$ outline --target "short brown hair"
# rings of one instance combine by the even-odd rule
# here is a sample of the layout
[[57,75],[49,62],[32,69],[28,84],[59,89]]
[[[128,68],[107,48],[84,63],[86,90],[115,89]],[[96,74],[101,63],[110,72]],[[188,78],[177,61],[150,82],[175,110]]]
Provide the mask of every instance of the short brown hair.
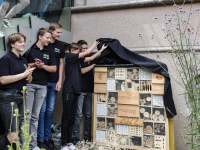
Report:
[[38,30],[37,37],[39,40],[39,36],[42,36],[46,33],[50,33],[51,34],[50,30],[46,28],[41,28]]
[[71,50],[73,49],[76,50],[81,48],[79,46],[78,43],[74,43],[74,42],[70,44],[69,49],[70,54],[71,52]]
[[20,33],[12,33],[14,34],[10,34],[8,37],[7,43],[9,48],[10,48],[11,51],[12,47],[11,44],[13,44],[19,41],[21,41],[21,38],[25,39],[24,40],[25,43],[26,41],[26,36],[24,34]]
[[55,22],[51,22],[49,26],[49,30],[55,31],[57,27],[58,28],[62,28],[61,29],[63,28],[61,24],[60,26],[60,24]]

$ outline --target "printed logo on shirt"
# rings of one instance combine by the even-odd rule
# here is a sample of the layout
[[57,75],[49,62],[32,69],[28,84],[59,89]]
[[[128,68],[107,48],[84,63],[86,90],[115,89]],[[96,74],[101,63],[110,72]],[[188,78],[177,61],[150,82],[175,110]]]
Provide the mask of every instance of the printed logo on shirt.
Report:
[[49,55],[45,54],[43,54],[43,58],[48,59],[49,59]]
[[24,64],[24,67],[27,69],[28,68],[26,64]]
[[60,53],[60,49],[56,48],[53,50],[58,53]]

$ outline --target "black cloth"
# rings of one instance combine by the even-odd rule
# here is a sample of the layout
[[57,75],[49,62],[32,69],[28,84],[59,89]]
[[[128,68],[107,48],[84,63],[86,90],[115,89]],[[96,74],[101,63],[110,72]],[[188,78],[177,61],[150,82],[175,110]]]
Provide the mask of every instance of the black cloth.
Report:
[[83,64],[85,59],[85,57],[79,58],[79,53],[77,54],[70,53],[66,56],[65,61],[65,79],[63,87],[63,89],[62,93],[65,94],[73,93],[76,94],[81,94],[81,64]]
[[48,82],[49,82],[53,83],[58,82],[59,78],[59,70],[60,62],[60,58],[64,58],[65,56],[65,50],[64,45],[60,42],[56,40],[54,43],[49,43],[49,47],[51,47],[53,49],[55,58],[56,59],[57,69],[56,73],[50,73],[49,71],[48,76]]
[[[44,46],[44,47],[41,51],[39,47],[38,48],[35,42],[30,48],[30,49],[22,56],[27,58],[28,63],[34,63],[36,58],[41,60],[45,65],[52,66],[56,65],[56,62],[53,50],[48,46]],[[38,69],[36,68],[33,72],[32,74],[33,78],[32,83],[35,84],[43,85],[47,85],[47,76],[48,72],[43,69]]]
[[14,103],[13,108],[13,110],[17,109],[19,110],[19,114],[22,115],[23,113],[23,96],[20,94],[16,94],[13,90],[13,92],[2,91],[0,94],[0,115],[2,118],[4,126],[6,130],[6,134],[10,133],[10,125],[11,121],[12,121],[11,132],[16,132],[16,127],[18,128],[18,132],[20,128],[21,116],[17,117],[18,121],[16,123],[16,119],[14,119],[12,120],[12,109],[11,102],[13,102]]
[[[165,72],[168,71],[167,65],[161,62],[157,63],[156,61],[146,57],[140,55],[136,53],[129,50],[123,46],[121,44],[118,39],[102,38],[101,38],[97,40],[101,43],[98,45],[98,49],[100,49],[104,43],[108,44],[108,48],[104,51],[102,53],[98,59],[94,62],[98,65],[107,64],[134,64],[140,67],[145,69],[162,75],[165,76],[164,98],[164,104],[166,108],[167,117],[169,118],[173,117],[177,114],[173,98],[169,74]],[[170,111],[170,112],[167,110],[168,108]]]
[[[27,60],[20,55],[19,57],[11,51],[9,53],[5,55],[1,58],[0,68],[0,78],[1,76],[16,75],[24,72],[28,66],[28,64]],[[4,85],[1,85],[0,89],[13,89],[22,90],[22,87],[25,86],[26,86],[26,78],[25,78],[23,79],[22,79],[13,83],[8,84]]]
[[67,143],[72,143],[73,141],[73,137],[72,137],[74,125],[76,114],[78,103],[78,95],[73,93],[69,93],[71,94],[66,94],[62,95],[63,103],[63,111],[61,127],[61,139],[62,145],[67,145]]
[[[11,145],[9,141],[5,135],[4,138],[0,141],[0,148],[1,150],[8,150],[8,144],[9,146]],[[13,145],[12,145],[13,146]],[[13,148],[14,148],[14,147]]]
[[[93,69],[88,72],[84,74],[82,74],[82,79],[81,88],[81,92],[86,92],[93,93],[94,89],[94,71]],[[92,62],[87,62],[83,64],[82,63],[81,68],[85,68],[92,65],[94,63]]]

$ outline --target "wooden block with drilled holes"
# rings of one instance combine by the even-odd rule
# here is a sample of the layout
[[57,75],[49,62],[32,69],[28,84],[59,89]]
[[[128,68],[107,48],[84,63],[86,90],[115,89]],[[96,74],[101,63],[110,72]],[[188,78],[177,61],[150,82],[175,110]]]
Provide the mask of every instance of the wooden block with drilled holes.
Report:
[[135,105],[139,105],[139,92],[125,91],[119,91],[118,94],[118,103],[121,104],[126,104]]
[[143,120],[139,119],[140,118],[128,117],[115,117],[115,124],[121,124],[133,126],[143,126]]
[[156,73],[152,73],[152,83],[164,84],[165,82],[165,77],[162,75]]
[[97,94],[97,102],[107,102],[107,95],[105,94]]
[[105,83],[106,85],[107,81],[107,72],[95,72],[94,79],[94,83]]
[[152,94],[160,95],[164,95],[164,84],[159,84],[155,83],[153,84],[152,85]]
[[95,67],[94,71],[97,72],[107,72],[107,67]]
[[94,84],[94,93],[105,93],[106,95],[107,91],[107,84],[101,84],[98,83]]
[[156,148],[161,150],[165,150],[166,148],[166,137],[164,136],[158,136],[156,135],[154,139],[155,144],[154,142],[155,149]]
[[118,116],[125,117],[134,117],[139,118],[139,106],[130,105],[126,105],[118,104]]

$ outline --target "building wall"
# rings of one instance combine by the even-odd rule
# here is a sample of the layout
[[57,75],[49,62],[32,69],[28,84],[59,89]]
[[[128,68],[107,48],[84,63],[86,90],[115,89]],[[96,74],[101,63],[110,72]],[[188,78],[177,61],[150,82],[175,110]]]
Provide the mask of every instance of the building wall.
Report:
[[[114,38],[119,40],[121,44],[129,49],[147,57],[156,59],[167,64],[171,76],[176,77],[176,70],[173,64],[171,59],[171,55],[166,53],[166,50],[170,50],[170,47],[161,28],[165,26],[166,19],[164,14],[170,14],[174,12],[170,11],[174,8],[170,4],[168,7],[160,6],[151,7],[145,6],[147,7],[121,9],[109,10],[101,10],[95,11],[95,9],[91,11],[87,11],[87,5],[84,12],[84,7],[81,11],[77,12],[75,7],[72,11],[71,30],[73,34],[73,41],[76,42],[81,39],[85,40],[89,43],[89,47],[97,38]],[[176,150],[184,150],[188,149],[184,145],[185,141],[181,138],[181,134],[185,132],[180,130],[186,121],[186,117],[189,113],[187,108],[185,104],[185,95],[179,95],[184,93],[184,90],[172,79],[172,84],[173,96],[178,114],[174,119],[175,131],[175,142]],[[88,4],[93,5],[100,5],[98,1],[87,0]],[[193,14],[190,23],[194,25],[196,16]],[[191,6],[186,4],[183,9],[188,11]],[[194,4],[191,9],[198,8],[198,4]],[[143,36],[141,41],[138,35],[140,32]],[[154,35],[154,39],[151,39],[152,35]],[[174,24],[173,20],[171,24]]]
[[[173,64],[171,59],[171,55],[166,53],[167,50],[171,50],[169,44],[165,37],[165,35],[161,29],[167,21],[164,14],[169,14],[173,13],[170,8],[174,9],[171,4],[167,8],[163,6],[153,6],[144,5],[147,7],[140,7],[126,8],[120,9],[113,7],[113,11],[111,7],[107,10],[103,9],[102,5],[97,2],[93,1],[94,9],[88,2],[91,0],[86,0],[88,1],[84,1],[84,6],[78,5],[72,9],[71,31],[73,34],[73,41],[76,42],[81,39],[86,40],[90,46],[96,39],[101,38],[114,38],[119,40],[121,44],[129,49],[142,55],[147,57],[156,59],[167,64],[169,71],[170,75],[176,78],[176,70]],[[186,132],[181,129],[187,121],[186,117],[189,113],[187,108],[185,104],[185,96],[183,95],[184,91],[173,79],[172,84],[173,95],[178,115],[174,118],[175,132],[175,142],[176,150],[184,150],[188,149],[184,145],[185,141],[181,138],[181,134]],[[62,106],[61,91],[56,100],[54,116],[54,123],[61,123]],[[190,24],[195,25],[197,13],[191,16]],[[182,9],[189,11],[190,5],[186,4]],[[193,4],[192,9],[198,8],[199,4]],[[83,138],[83,122],[82,120],[81,133],[80,133]],[[138,35],[140,32],[142,35],[142,40]],[[77,9],[81,8],[81,10],[77,12],[76,9]],[[154,35],[154,39],[151,39],[152,35]],[[173,26],[174,24],[173,20],[172,22]],[[88,12],[88,7],[90,9]],[[100,9],[98,7],[99,5]]]

